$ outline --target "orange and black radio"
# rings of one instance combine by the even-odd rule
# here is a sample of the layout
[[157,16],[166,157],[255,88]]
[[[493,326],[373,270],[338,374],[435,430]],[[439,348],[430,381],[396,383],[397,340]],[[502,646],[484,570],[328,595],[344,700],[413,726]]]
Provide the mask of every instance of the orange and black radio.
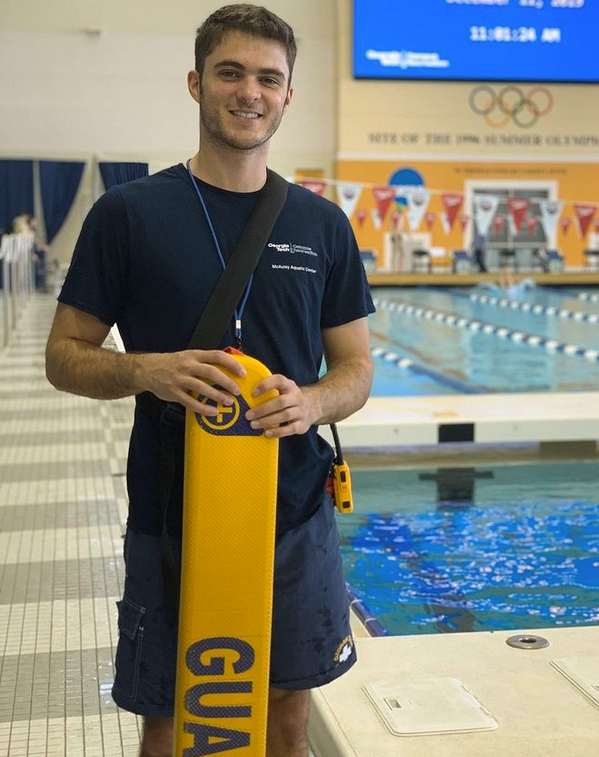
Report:
[[339,512],[344,514],[353,512],[353,500],[351,486],[351,476],[348,464],[344,460],[337,429],[335,424],[331,424],[331,431],[333,436],[335,448],[335,457],[331,469],[327,488],[333,497],[334,503]]

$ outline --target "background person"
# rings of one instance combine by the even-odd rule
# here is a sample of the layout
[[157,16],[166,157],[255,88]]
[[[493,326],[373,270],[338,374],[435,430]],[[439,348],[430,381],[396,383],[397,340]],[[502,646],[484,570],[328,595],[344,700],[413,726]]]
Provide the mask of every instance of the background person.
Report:
[[488,241],[488,236],[477,231],[473,241],[473,252],[476,264],[477,264],[480,272],[487,273],[488,271],[486,263],[486,252]]

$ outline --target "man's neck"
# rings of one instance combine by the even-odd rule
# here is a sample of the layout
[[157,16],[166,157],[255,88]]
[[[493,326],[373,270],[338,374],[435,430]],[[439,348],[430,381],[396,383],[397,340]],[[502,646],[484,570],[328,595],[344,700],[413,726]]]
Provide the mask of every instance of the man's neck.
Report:
[[200,150],[191,160],[191,168],[194,175],[207,183],[225,190],[239,192],[251,192],[258,191],[263,187],[266,180],[266,152],[259,151],[245,155],[240,155],[227,150],[215,150],[212,145],[208,145]]

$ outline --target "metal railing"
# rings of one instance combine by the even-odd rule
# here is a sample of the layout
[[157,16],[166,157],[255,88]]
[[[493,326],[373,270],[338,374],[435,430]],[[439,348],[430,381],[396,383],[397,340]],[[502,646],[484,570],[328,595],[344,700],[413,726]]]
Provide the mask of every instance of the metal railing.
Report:
[[7,345],[14,329],[34,290],[34,267],[33,256],[34,240],[32,235],[26,234],[3,235],[0,246],[0,349]]

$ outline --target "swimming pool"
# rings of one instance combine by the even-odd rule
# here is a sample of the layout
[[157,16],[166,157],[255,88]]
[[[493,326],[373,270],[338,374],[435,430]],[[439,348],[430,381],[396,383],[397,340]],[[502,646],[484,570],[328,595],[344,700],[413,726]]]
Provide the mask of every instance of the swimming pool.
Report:
[[463,632],[599,624],[599,462],[578,462],[409,470],[357,470],[353,472],[354,496],[358,509],[353,515],[338,517],[347,580],[354,592],[390,635]]
[[560,290],[536,287],[511,298],[489,288],[456,289],[406,288],[374,288],[373,293],[378,311],[370,317],[371,344],[376,368],[372,396],[404,396],[507,392],[596,391],[599,387],[599,303],[592,293],[577,289]]

